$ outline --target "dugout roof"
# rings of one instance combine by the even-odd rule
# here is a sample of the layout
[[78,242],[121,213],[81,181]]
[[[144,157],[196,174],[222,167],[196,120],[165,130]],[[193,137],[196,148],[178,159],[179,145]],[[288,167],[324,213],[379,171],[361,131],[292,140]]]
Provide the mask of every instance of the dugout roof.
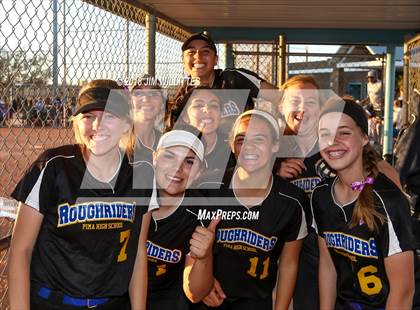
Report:
[[420,0],[299,0],[152,0],[126,0],[149,11],[168,18],[189,30],[194,31],[208,30],[217,42],[237,40],[272,40],[273,36],[285,32],[289,42],[298,43],[342,43],[401,44],[405,36],[411,35],[420,30]]

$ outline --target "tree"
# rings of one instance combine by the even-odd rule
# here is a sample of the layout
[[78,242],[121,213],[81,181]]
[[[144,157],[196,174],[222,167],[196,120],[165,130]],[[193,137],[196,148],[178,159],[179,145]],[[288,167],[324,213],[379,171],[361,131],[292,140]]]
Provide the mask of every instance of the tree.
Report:
[[51,66],[45,54],[36,54],[31,56],[28,51],[19,50],[11,52],[2,50],[4,51],[0,51],[0,90],[3,95],[8,94],[10,89],[15,89],[20,85],[27,85],[39,87],[47,85],[52,78],[51,70]]

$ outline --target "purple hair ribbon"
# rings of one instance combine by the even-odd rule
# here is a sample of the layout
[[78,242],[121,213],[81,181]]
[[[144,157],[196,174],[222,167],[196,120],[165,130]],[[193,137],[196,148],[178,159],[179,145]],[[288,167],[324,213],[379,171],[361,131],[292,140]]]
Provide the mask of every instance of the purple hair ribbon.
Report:
[[359,181],[351,183],[351,186],[352,190],[357,191],[355,190],[362,191],[364,187],[367,184],[371,184],[371,186],[374,182],[374,178],[372,177],[366,177],[365,180],[361,181]]

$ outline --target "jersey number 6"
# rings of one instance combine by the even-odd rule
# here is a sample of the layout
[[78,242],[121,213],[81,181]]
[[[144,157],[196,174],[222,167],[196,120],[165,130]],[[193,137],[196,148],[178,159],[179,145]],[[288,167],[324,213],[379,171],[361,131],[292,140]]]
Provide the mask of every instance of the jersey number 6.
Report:
[[120,234],[120,243],[122,243],[123,244],[119,253],[117,260],[118,262],[122,262],[126,260],[127,260],[127,256],[126,251],[127,246],[130,235],[131,230],[129,229],[130,230],[121,231]]
[[360,269],[357,274],[360,286],[362,292],[368,295],[373,295],[377,294],[382,290],[382,286],[381,279],[374,275],[378,270],[375,266],[370,265]]

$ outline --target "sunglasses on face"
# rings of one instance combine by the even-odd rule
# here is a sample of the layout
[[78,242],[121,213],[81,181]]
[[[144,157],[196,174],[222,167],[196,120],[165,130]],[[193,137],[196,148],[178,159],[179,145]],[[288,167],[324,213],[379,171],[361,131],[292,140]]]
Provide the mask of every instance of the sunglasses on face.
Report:
[[135,90],[132,92],[132,96],[137,98],[148,97],[161,97],[161,92],[157,90]]

